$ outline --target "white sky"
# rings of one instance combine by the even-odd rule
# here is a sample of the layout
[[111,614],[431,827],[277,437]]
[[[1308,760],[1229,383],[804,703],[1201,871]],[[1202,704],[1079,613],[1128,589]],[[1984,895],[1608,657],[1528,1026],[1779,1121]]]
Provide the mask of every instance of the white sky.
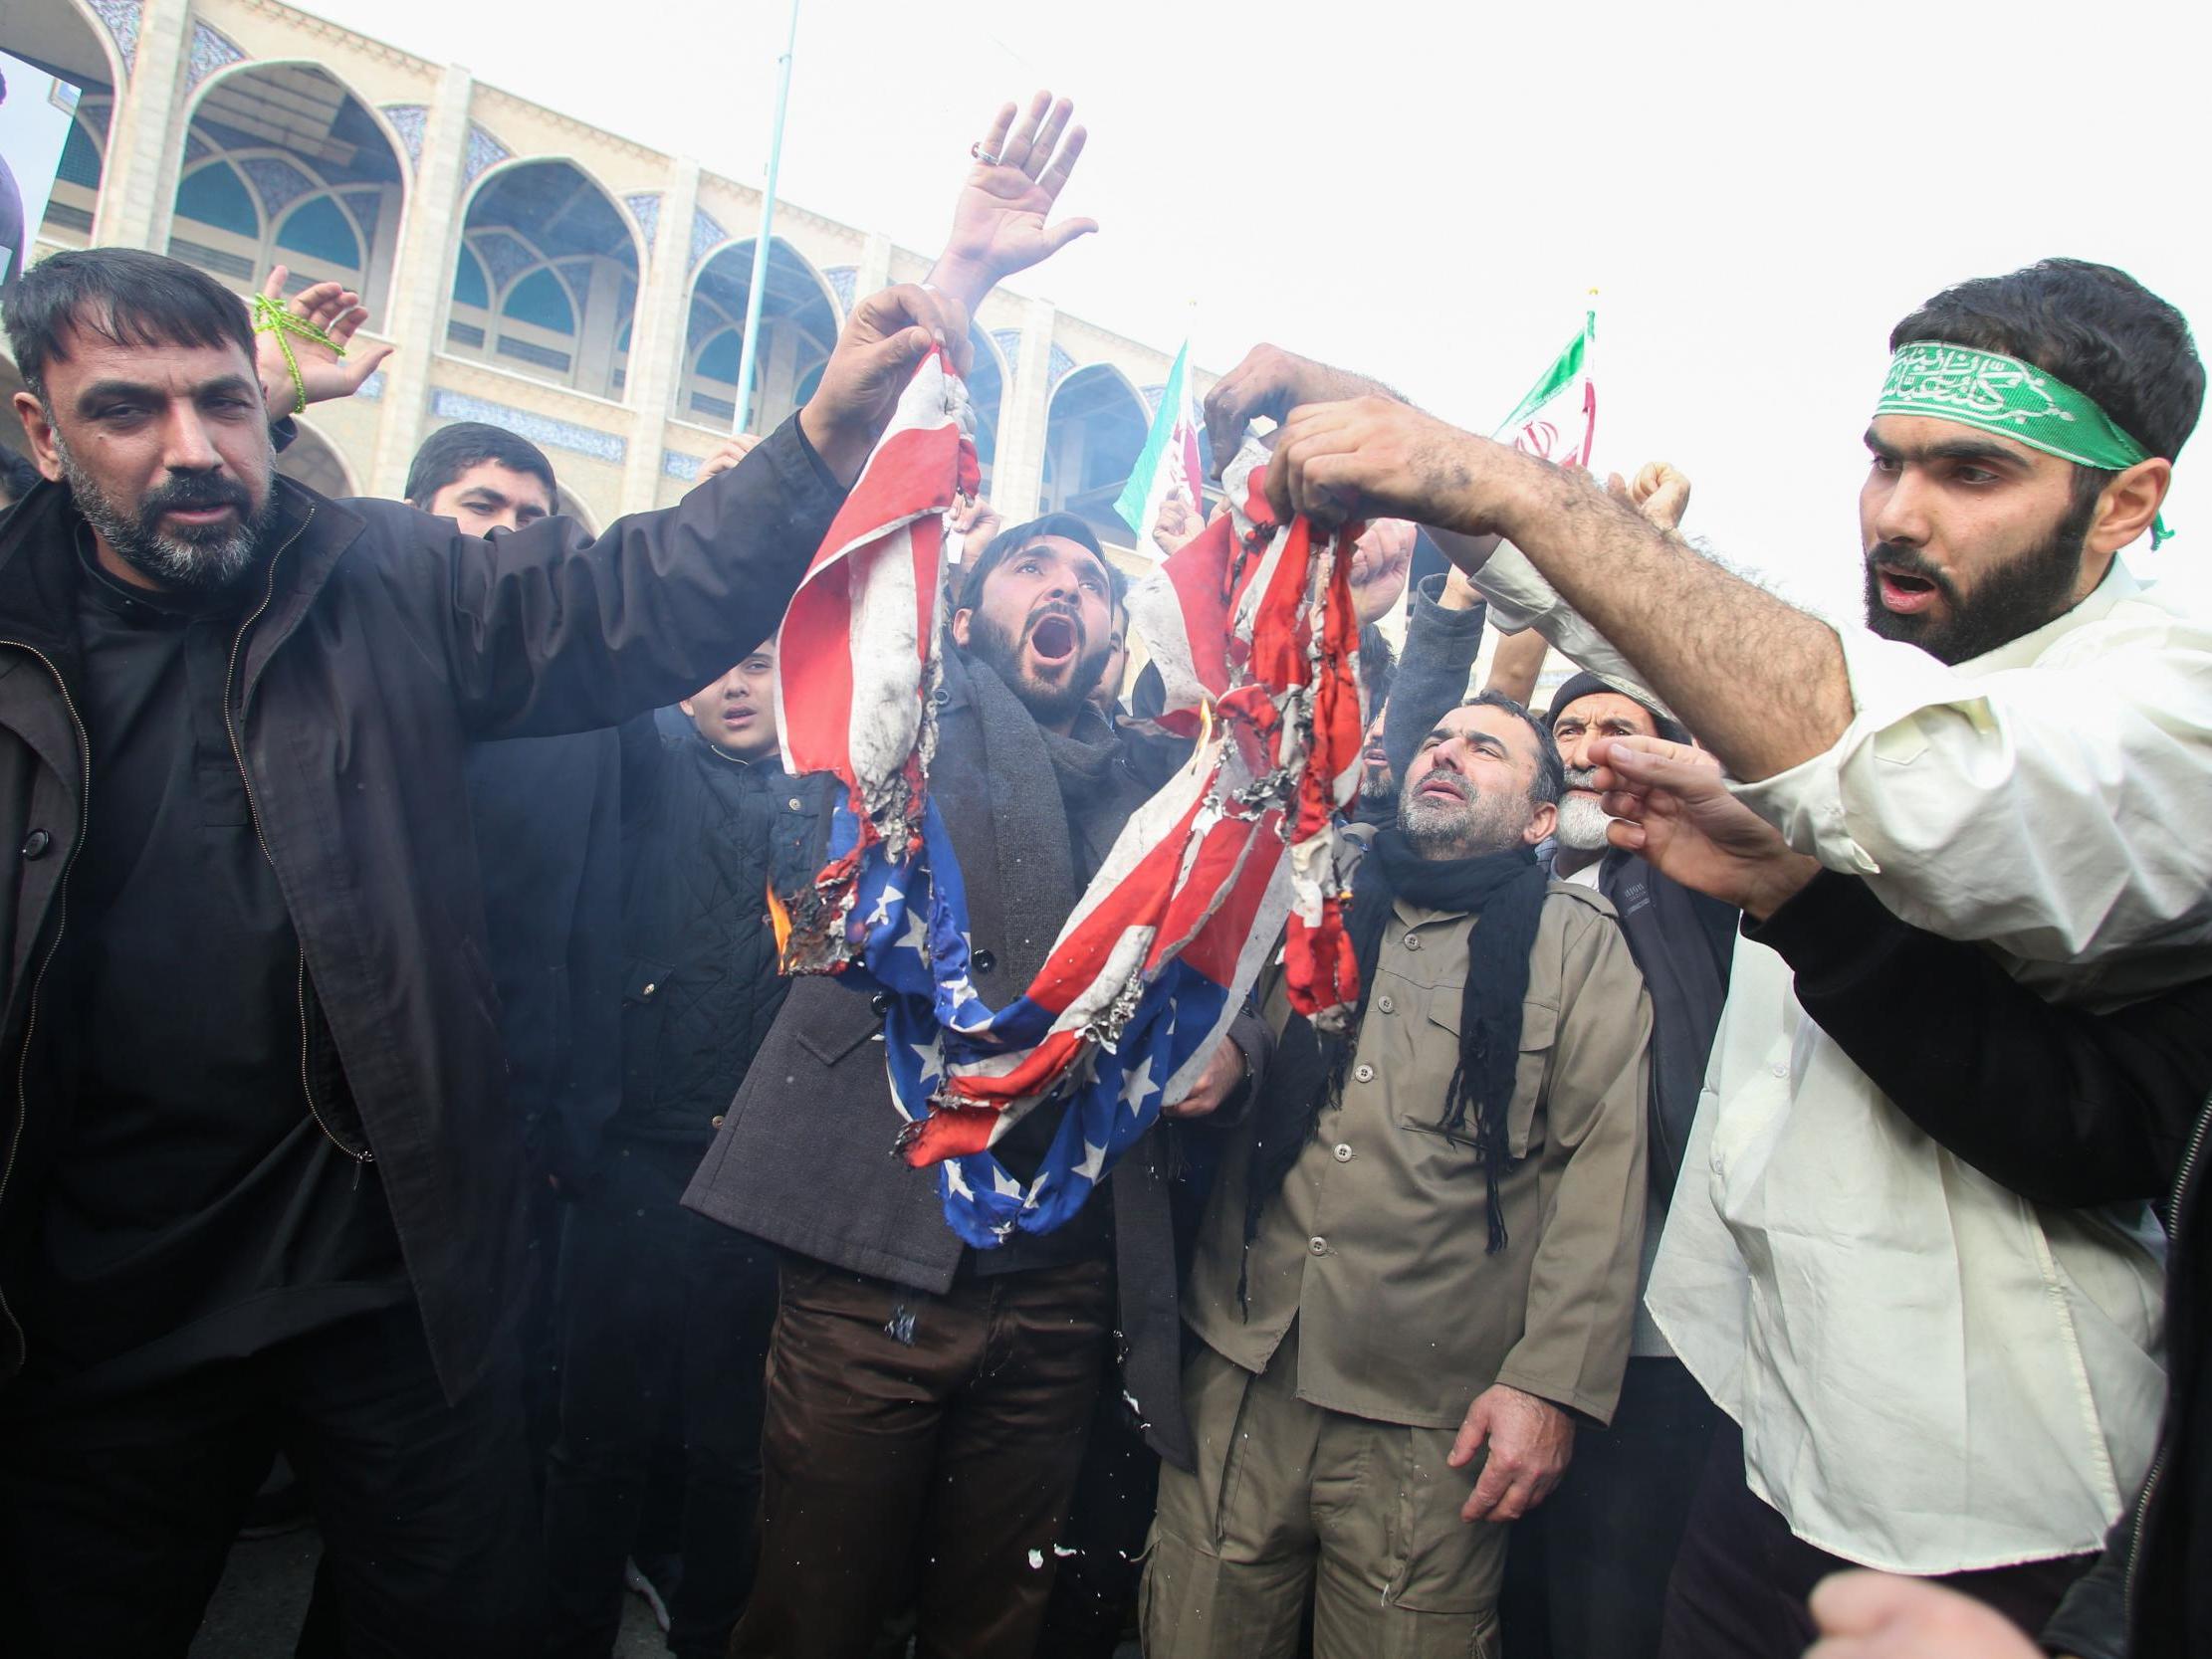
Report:
[[[1042,85],[1075,98],[1091,145],[1061,205],[1105,228],[1011,286],[1171,351],[1196,309],[1198,360],[1219,372],[1261,338],[1378,375],[1447,418],[1487,431],[1574,331],[1587,288],[1600,289],[1599,463],[1672,459],[1696,482],[1688,529],[1809,601],[1856,613],[1859,446],[1893,321],[1942,286],[2060,253],[2116,263],[2183,310],[2212,348],[2212,153],[2202,81],[2212,35],[2201,3],[1920,3],[1470,6],[1438,0],[1224,6],[1208,0],[803,0],[781,187],[784,198],[931,252],[973,141],[996,104]],[[765,162],[784,0],[650,0],[618,10],[452,5],[451,0],[310,0],[311,10],[596,124],[754,182]],[[2134,568],[2212,594],[2211,452],[2206,433],[2185,453],[2167,516],[2182,537]]]

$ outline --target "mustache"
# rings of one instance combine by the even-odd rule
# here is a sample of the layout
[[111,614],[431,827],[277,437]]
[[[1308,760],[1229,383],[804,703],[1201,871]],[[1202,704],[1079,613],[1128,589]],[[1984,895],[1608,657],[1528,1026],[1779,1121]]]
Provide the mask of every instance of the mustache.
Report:
[[155,487],[142,498],[140,512],[144,521],[151,523],[168,512],[203,510],[226,506],[234,508],[243,518],[252,516],[251,496],[243,485],[214,474],[185,474]]
[[1955,606],[1958,600],[1958,591],[1947,574],[1914,549],[1893,543],[1880,542],[1863,556],[1870,582],[1879,567],[1925,580],[1948,602]]
[[1564,770],[1564,786],[1566,790],[1595,790],[1595,769],[1567,767]]

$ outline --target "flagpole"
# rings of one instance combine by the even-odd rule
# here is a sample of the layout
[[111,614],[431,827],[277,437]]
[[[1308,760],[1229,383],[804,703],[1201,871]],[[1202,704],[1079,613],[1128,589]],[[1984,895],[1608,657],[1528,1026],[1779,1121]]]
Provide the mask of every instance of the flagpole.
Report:
[[759,328],[764,305],[782,143],[800,4],[800,0],[791,0],[785,47],[778,61],[776,94],[761,220],[757,236],[743,334],[734,427],[741,434],[746,428],[757,364]]

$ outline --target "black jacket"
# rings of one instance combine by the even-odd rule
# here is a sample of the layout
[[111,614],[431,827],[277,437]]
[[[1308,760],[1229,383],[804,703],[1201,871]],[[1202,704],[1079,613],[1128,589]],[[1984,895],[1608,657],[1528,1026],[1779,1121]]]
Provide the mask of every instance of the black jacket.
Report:
[[2212,1368],[2204,1351],[2212,1320],[2211,1239],[2198,1190],[2212,1102],[2212,978],[2101,1015],[2051,1005],[2018,984],[1978,945],[1939,938],[1903,924],[1857,879],[1826,871],[1748,935],[1779,950],[1795,971],[1797,1000],[1911,1122],[1974,1167],[2040,1205],[2077,1206],[2152,1198],[2169,1231],[2166,1338],[2169,1385],[2160,1442],[2144,1491],[2116,1524],[2103,1559],[2071,1593],[2042,1638],[2049,1649],[2090,1659],[2175,1659],[2212,1652],[2212,1586],[2202,1567],[2212,1556]]
[[693,1144],[703,1153],[783,1002],[790,983],[777,972],[777,946],[766,897],[779,844],[792,865],[812,820],[793,781],[771,758],[753,764],[725,756],[686,723],[680,735],[666,732],[647,715],[621,727],[622,799],[621,1106],[613,1133]]
[[[303,1024],[327,1029],[350,1101],[314,1102],[340,1143],[376,1159],[442,1385],[455,1397],[480,1375],[522,1304],[527,1259],[522,1141],[508,1099],[475,846],[463,802],[469,740],[599,728],[689,693],[751,649],[774,626],[842,498],[791,422],[735,469],[665,512],[623,518],[594,540],[569,518],[551,518],[491,544],[397,503],[332,502],[283,479],[264,589],[241,628],[229,718],[257,819],[301,944]],[[0,1030],[17,1098],[0,1104],[0,1377],[20,1369],[26,1339],[4,1295],[35,1228],[42,1184],[72,1101],[33,1066],[41,978],[65,928],[67,875],[99,792],[77,713],[75,508],[62,486],[37,490],[0,524],[0,842],[13,861],[0,903]]]
[[592,1165],[601,1129],[620,1100],[620,769],[615,732],[598,730],[472,744],[466,762],[472,825],[480,854],[490,966],[499,998],[511,1098],[536,1162],[567,1184],[583,1181]]

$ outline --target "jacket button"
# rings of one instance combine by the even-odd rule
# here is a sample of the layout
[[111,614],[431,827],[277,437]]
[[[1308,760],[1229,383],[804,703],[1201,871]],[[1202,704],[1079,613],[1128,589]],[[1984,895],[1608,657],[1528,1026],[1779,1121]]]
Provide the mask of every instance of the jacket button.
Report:
[[1387,1014],[1393,1012],[1395,1007],[1393,1000],[1388,994],[1383,994],[1378,999],[1377,1005],[1380,1011]]
[[971,959],[972,968],[976,973],[991,974],[996,966],[995,954],[987,948],[975,952]]
[[725,1119],[723,1115],[718,1114],[712,1117],[711,1121],[711,1127],[718,1129],[724,1125]]
[[1375,1075],[1373,1065],[1363,1063],[1354,1070],[1354,1078],[1360,1083],[1365,1084],[1373,1081]]
[[801,800],[797,797],[789,797],[786,803],[788,810],[795,813],[802,810]]
[[1350,1162],[1353,1156],[1353,1151],[1348,1143],[1338,1143],[1333,1149],[1334,1158],[1341,1163]]
[[1421,940],[1418,933],[1410,932],[1404,935],[1403,943],[1408,950],[1418,950],[1421,946]]
[[42,828],[32,829],[21,846],[21,856],[26,860],[34,860],[44,855],[50,848],[52,841],[50,833]]
[[649,982],[641,988],[641,999],[649,1000],[657,993],[658,987],[657,982]]
[[891,1000],[887,992],[880,991],[873,994],[870,999],[870,1005],[873,1012],[879,1017],[883,1017],[888,1014],[891,1004]]
[[1308,1242],[1308,1247],[1311,1254],[1318,1257],[1326,1254],[1328,1248],[1326,1238],[1319,1236],[1312,1236]]

